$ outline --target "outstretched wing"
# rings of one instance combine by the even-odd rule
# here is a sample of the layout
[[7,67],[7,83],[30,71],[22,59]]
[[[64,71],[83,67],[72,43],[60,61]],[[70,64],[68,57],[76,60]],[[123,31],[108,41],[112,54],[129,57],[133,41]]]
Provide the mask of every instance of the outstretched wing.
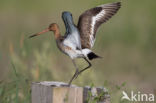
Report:
[[119,9],[121,5],[121,3],[119,2],[115,2],[117,3],[104,4],[88,10],[83,13],[79,18],[78,25],[78,27],[80,34],[82,49],[85,48],[92,48],[93,46],[94,45],[96,32],[99,26],[103,23],[110,19]]

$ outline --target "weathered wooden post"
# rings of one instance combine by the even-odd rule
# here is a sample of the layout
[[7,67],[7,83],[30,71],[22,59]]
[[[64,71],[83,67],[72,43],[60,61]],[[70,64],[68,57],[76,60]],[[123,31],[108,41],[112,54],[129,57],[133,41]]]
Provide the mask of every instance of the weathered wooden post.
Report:
[[93,103],[110,103],[110,96],[108,94],[107,90],[105,88],[93,87],[79,87],[75,85],[73,85],[70,87],[67,86],[67,83],[59,82],[51,82],[46,81],[42,82],[36,82],[32,83],[32,103],[92,103],[92,101],[97,101]]

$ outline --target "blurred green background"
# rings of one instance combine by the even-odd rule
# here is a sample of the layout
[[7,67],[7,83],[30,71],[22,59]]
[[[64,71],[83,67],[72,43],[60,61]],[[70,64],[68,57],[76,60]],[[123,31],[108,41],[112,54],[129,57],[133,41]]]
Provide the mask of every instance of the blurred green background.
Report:
[[[57,49],[53,34],[52,32],[31,39],[27,39],[30,35],[38,32],[48,27],[49,23],[57,23],[60,27],[62,35],[65,33],[65,28],[60,14],[64,11],[70,11],[73,15],[75,24],[77,24],[79,15],[88,9],[104,3],[116,2],[120,0],[0,0],[0,103],[31,103],[30,92],[30,86],[32,81],[59,81],[68,82],[75,70],[70,58],[63,54]],[[94,84],[96,86],[105,86],[110,92],[112,103],[124,102],[120,100],[122,90],[129,91],[133,90],[137,92],[140,91],[143,93],[155,93],[156,89],[156,33],[156,12],[155,14],[156,6],[156,0],[122,0],[122,6],[118,13],[98,29],[96,41],[93,51],[104,58],[91,61],[93,65],[91,69],[81,74],[73,83],[82,86]],[[82,69],[87,65],[83,59],[77,59],[77,65]]]

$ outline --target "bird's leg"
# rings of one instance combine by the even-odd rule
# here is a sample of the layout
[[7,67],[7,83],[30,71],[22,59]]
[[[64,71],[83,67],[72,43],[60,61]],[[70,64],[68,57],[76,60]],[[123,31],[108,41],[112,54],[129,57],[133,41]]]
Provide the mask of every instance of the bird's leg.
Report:
[[75,62],[73,58],[72,61],[74,65],[74,66],[76,69],[75,73],[71,79],[68,84],[68,86],[70,86],[73,80],[77,77],[79,72]]
[[93,65],[86,59],[88,58],[84,58],[84,59],[88,64],[89,65],[85,68],[79,71],[76,77],[77,78],[79,74],[80,74],[84,71],[91,67]]

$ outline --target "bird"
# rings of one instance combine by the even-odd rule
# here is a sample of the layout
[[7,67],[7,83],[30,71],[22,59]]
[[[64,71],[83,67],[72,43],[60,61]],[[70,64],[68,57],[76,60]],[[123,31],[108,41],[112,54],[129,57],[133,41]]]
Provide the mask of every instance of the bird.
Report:
[[[59,27],[57,23],[51,23],[48,28],[47,28],[40,32],[29,36],[29,38],[31,38],[45,33],[51,31],[54,33],[54,37],[56,41],[57,46],[61,52],[62,52],[71,58],[73,64],[75,68],[76,69],[74,74],[70,80],[68,84],[70,86],[73,80],[77,78],[80,74],[92,66],[91,62],[90,61],[97,58],[102,58],[102,57],[96,54],[91,50],[94,45],[96,37],[96,33],[101,24],[105,23],[107,21],[114,15],[115,15],[121,6],[121,2],[115,2],[113,3],[109,3],[100,5],[87,10],[80,15],[78,20],[78,24],[76,26],[75,23],[74,23],[72,14],[68,11],[63,11],[62,13],[62,17],[65,27],[66,31],[64,35],[63,36],[61,35]],[[83,69],[79,70],[76,64],[75,59],[77,58],[83,58],[88,64],[88,66]]]

